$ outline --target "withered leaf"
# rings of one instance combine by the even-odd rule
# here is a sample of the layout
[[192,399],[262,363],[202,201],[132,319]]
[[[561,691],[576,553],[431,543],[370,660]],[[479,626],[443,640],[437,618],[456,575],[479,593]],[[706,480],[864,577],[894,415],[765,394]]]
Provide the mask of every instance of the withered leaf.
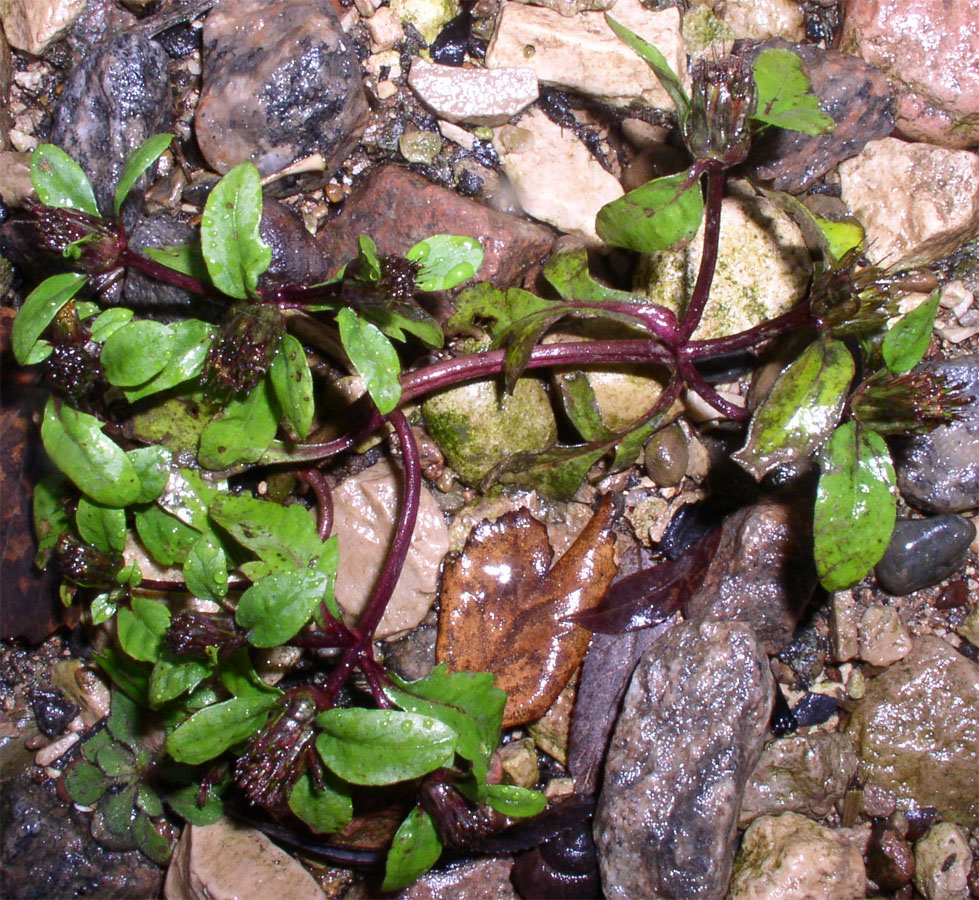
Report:
[[609,495],[566,553],[550,568],[553,555],[544,525],[524,509],[506,514],[495,522],[483,520],[473,530],[461,555],[446,565],[441,594],[441,616],[436,651],[439,662],[445,661],[451,671],[491,671],[508,697],[503,723],[507,727],[537,719],[549,708],[584,657],[591,633],[567,618],[594,606],[602,599],[615,573],[612,499]]

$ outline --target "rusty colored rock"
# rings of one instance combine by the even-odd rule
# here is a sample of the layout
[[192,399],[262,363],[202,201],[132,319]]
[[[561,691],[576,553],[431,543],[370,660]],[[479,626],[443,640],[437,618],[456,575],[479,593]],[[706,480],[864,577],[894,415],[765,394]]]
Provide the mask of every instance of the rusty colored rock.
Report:
[[915,858],[911,845],[895,827],[885,822],[878,822],[873,827],[866,857],[867,875],[883,891],[889,892],[897,890],[910,882],[915,872]]

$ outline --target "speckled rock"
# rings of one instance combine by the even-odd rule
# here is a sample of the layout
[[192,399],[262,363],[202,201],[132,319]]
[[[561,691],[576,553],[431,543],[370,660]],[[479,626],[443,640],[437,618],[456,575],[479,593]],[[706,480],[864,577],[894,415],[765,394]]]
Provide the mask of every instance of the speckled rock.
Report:
[[[711,294],[702,319],[693,336],[695,340],[716,338],[745,330],[787,311],[806,294],[811,273],[811,260],[800,231],[787,215],[765,200],[748,195],[727,197],[723,200],[718,258]],[[637,277],[637,286],[655,302],[678,311],[686,307],[698,274],[703,242],[703,224],[688,246],[681,250],[671,250],[643,256]]]
[[914,880],[916,887],[927,900],[965,900],[969,893],[967,881],[972,861],[972,853],[965,834],[962,829],[951,823],[939,823],[931,828],[928,833],[915,844],[914,855],[916,866]]
[[940,582],[951,576],[963,566],[970,545],[976,536],[976,527],[972,522],[956,515],[946,514],[923,519],[904,519],[898,520],[885,554],[875,568],[875,573],[882,586],[891,594],[903,595]]
[[883,69],[906,86],[898,106],[898,128],[910,138],[958,147],[974,146],[979,140],[979,67],[975,64],[979,51],[979,7],[970,2],[949,2],[935,3],[930,0],[847,0],[843,4],[844,20],[840,40],[840,49],[862,56],[866,61]]
[[277,284],[315,284],[325,280],[334,273],[328,267],[314,237],[306,228],[299,214],[289,207],[271,198],[265,198],[263,204],[260,231],[261,238],[272,250],[272,258],[269,266],[259,279],[259,290]]
[[809,512],[798,501],[769,498],[725,518],[720,543],[700,587],[687,603],[684,616],[694,622],[734,620],[750,623],[768,652],[774,654],[785,648],[792,640],[796,625],[815,588],[816,578],[812,557]]
[[459,13],[459,7],[456,0],[392,0],[391,7],[404,22],[408,22],[415,27],[427,43],[431,44],[445,25]]
[[901,620],[897,608],[875,604],[868,607],[862,616],[858,625],[859,654],[861,659],[872,665],[882,667],[888,666],[910,654],[913,645],[910,631]]
[[396,900],[519,900],[519,896],[510,884],[509,875],[512,864],[511,857],[486,857],[460,863],[425,874],[416,882],[395,895]]
[[899,808],[935,806],[944,819],[968,825],[979,825],[979,796],[975,789],[975,774],[979,767],[979,665],[954,650],[940,638],[925,635],[916,640],[912,653],[867,683],[863,697],[855,705],[846,730],[854,742],[860,762],[858,774],[863,783],[874,782],[895,792]]
[[911,846],[898,829],[886,822],[882,821],[874,824],[866,853],[867,875],[881,890],[888,892],[898,890],[911,881],[915,871],[915,860],[913,851]]
[[736,863],[727,900],[786,900],[790,898],[818,898],[822,900],[856,900],[865,896],[865,869],[861,852],[830,830],[797,814],[789,812],[776,817],[765,816],[757,820],[747,829]]
[[366,123],[368,108],[358,61],[351,44],[340,27],[331,0],[239,0],[234,4],[218,6],[206,17],[203,34],[204,52],[201,95],[195,116],[195,133],[204,158],[221,174],[246,159],[254,162],[262,174],[271,173],[317,151],[324,157],[328,176],[354,146]]
[[730,28],[736,38],[744,38],[761,41],[774,37],[780,37],[790,41],[802,41],[805,36],[804,20],[800,6],[793,0],[766,0],[762,3],[755,0],[699,0],[698,5],[703,5],[713,8],[722,21]]
[[731,868],[741,795],[746,781],[761,752],[775,689],[765,653],[749,626],[734,622],[678,625],[664,635],[641,657],[628,690],[607,757],[604,783],[595,816],[594,830],[606,898],[620,900],[672,896],[691,898],[723,898]]
[[[362,611],[383,564],[396,524],[402,475],[389,461],[382,461],[344,481],[333,490],[334,520],[333,533],[338,535],[340,550],[335,592],[337,601],[344,612],[353,618]],[[403,570],[376,633],[379,639],[403,633],[417,626],[425,617],[435,599],[441,561],[448,549],[448,530],[435,500],[427,488],[422,487],[417,521]]]
[[894,137],[869,142],[860,154],[840,164],[839,168],[843,200],[864,226],[867,240],[867,255],[874,262],[893,269],[924,265],[939,259],[979,233],[979,158],[975,153],[901,141]]
[[766,746],[746,785],[741,808],[740,827],[761,816],[791,811],[817,818],[826,816],[846,791],[849,780],[856,771],[857,759],[849,738],[844,734],[815,732],[807,735],[794,735],[774,740]]
[[86,0],[0,0],[0,18],[6,38],[11,46],[35,56],[41,55],[46,49],[65,35],[86,4]]
[[[101,211],[111,215],[114,191],[128,155],[151,135],[169,130],[170,101],[169,60],[159,44],[135,33],[125,33],[95,47],[70,74],[55,110],[50,139],[77,161],[90,179]],[[150,183],[145,174],[137,183],[124,208],[126,223],[131,226],[139,206],[138,193]]]

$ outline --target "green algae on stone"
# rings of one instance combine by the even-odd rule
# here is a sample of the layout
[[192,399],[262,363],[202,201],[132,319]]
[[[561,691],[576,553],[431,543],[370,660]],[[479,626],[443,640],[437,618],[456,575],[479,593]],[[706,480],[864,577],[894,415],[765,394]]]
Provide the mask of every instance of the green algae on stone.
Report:
[[391,7],[403,22],[411,23],[419,32],[430,46],[446,23],[458,14],[459,8],[455,0],[392,0]]
[[534,378],[519,379],[512,395],[504,398],[499,382],[493,380],[473,382],[435,394],[423,403],[422,408],[426,428],[445,456],[446,460],[464,482],[475,486],[510,455],[521,452],[545,450],[557,440],[556,421],[544,387]]

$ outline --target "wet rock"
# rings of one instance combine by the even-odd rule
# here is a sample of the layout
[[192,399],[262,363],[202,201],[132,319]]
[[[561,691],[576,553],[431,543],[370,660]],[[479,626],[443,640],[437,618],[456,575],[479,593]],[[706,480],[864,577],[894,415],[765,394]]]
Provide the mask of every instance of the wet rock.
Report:
[[367,121],[368,107],[361,81],[360,66],[351,43],[340,28],[333,3],[325,0],[242,0],[213,9],[205,21],[203,34],[204,52],[201,95],[195,116],[195,130],[200,148],[209,165],[222,174],[245,159],[254,162],[264,176],[306,156],[320,152],[329,176],[354,146]]
[[725,519],[720,543],[700,587],[687,604],[684,616],[695,622],[734,620],[750,623],[769,653],[777,653],[791,642],[797,623],[815,588],[816,578],[812,561],[809,517],[804,507],[797,502],[769,498],[735,513]]
[[910,632],[901,620],[897,609],[888,606],[872,605],[866,609],[858,624],[860,658],[872,665],[883,667],[888,666],[908,655],[912,648],[912,638]]
[[698,4],[714,8],[720,19],[732,30],[734,37],[762,41],[775,37],[780,37],[790,41],[802,41],[805,36],[805,31],[802,12],[798,4],[792,0],[766,0],[762,3],[755,0],[726,0],[718,5],[717,0],[702,0]]
[[452,122],[488,126],[501,125],[535,101],[539,94],[536,74],[529,68],[506,67],[493,69],[463,68],[432,63],[417,57],[410,68],[408,83],[425,105],[441,118]]
[[909,884],[915,872],[915,858],[911,845],[894,826],[880,821],[873,826],[866,856],[867,876],[883,891],[889,892],[897,890]]
[[970,545],[976,536],[976,528],[973,523],[959,516],[947,514],[924,519],[906,519],[898,520],[885,554],[875,568],[875,573],[882,586],[891,594],[902,595],[939,583],[958,571],[964,564]]
[[367,28],[371,38],[372,51],[381,52],[392,49],[397,44],[404,40],[405,35],[400,19],[395,11],[390,7],[380,7],[366,22]]
[[483,263],[475,278],[503,286],[514,285],[549,252],[554,236],[549,229],[488,208],[477,202],[431,183],[421,176],[395,166],[386,166],[377,170],[345,201],[342,214],[319,232],[317,240],[327,262],[334,269],[357,254],[358,235],[367,233],[374,239],[381,254],[403,254],[418,241],[437,233],[451,233],[471,236],[480,242],[484,251]]
[[408,162],[430,165],[435,161],[442,148],[442,141],[438,134],[432,131],[425,131],[409,126],[405,130],[399,139],[398,146],[401,153]]
[[813,733],[808,735],[789,736],[772,741],[765,748],[745,787],[739,825],[743,826],[762,815],[772,815],[790,811],[817,818],[826,816],[845,793],[849,780],[856,771],[857,759],[849,738],[839,733]]
[[677,423],[656,431],[645,444],[643,460],[646,473],[657,485],[665,487],[674,487],[679,485],[686,473],[689,460],[689,442],[682,428]]
[[833,661],[844,662],[856,657],[859,653],[858,632],[858,612],[856,604],[850,591],[840,591],[832,593],[831,600],[829,626],[830,647]]
[[940,426],[928,434],[912,437],[899,448],[895,461],[898,485],[904,498],[911,504],[926,511],[938,513],[954,513],[979,507],[979,356],[964,356],[957,359],[925,364],[927,368],[944,373],[954,381],[964,386],[964,393],[973,395],[968,404],[958,410],[956,420],[949,424]]
[[914,855],[916,866],[914,881],[917,888],[928,900],[965,900],[968,894],[968,877],[972,862],[972,854],[965,834],[962,829],[951,823],[940,823],[932,827],[927,834],[915,844]]
[[870,64],[878,66],[906,86],[898,106],[898,127],[908,138],[958,147],[974,146],[979,140],[979,68],[975,65],[979,50],[979,10],[971,3],[934,3],[927,0],[849,0],[843,6],[844,18],[840,41],[840,49],[862,56]]
[[517,858],[511,873],[511,880],[522,898],[561,898],[565,900],[588,900],[602,895],[595,848],[590,832],[589,821],[564,830],[554,837]]
[[701,624],[688,623],[671,629],[644,654],[633,676],[610,746],[594,829],[606,898],[681,896],[688,898],[722,898],[731,868],[741,792],[762,748],[773,699],[774,683],[761,644],[746,624],[713,622]]
[[[693,336],[695,340],[717,338],[745,330],[787,311],[806,294],[811,273],[811,260],[800,231],[787,215],[765,200],[746,194],[724,198],[722,206],[719,250],[712,290],[702,319]],[[687,304],[698,274],[703,242],[703,224],[687,248],[643,255],[636,284],[655,302],[680,312]]]
[[261,832],[238,825],[223,817],[211,826],[186,826],[174,852],[164,887],[164,900],[234,900],[238,898],[276,897],[314,900],[326,897],[313,878],[298,861],[283,851]]
[[426,676],[436,664],[436,646],[438,625],[437,616],[434,612],[430,612],[420,625],[401,638],[390,642],[384,647],[384,662],[386,667],[408,681],[417,680]]
[[809,188],[814,182],[840,162],[858,154],[869,141],[888,137],[894,126],[893,103],[887,78],[879,70],[856,57],[833,50],[822,50],[811,45],[772,41],[763,46],[789,49],[800,57],[805,71],[820,102],[820,108],[834,119],[835,129],[831,134],[814,136],[782,129],[771,129],[753,153],[758,160],[754,171],[761,180],[774,179],[774,189],[798,194]]
[[593,245],[601,244],[595,229],[595,218],[602,206],[622,196],[624,192],[617,179],[602,167],[583,143],[570,131],[551,121],[543,111],[536,109],[524,115],[516,125],[504,125],[494,131],[493,146],[512,185],[518,201],[524,212],[566,233],[572,234]]
[[459,13],[459,7],[456,0],[392,0],[391,7],[403,22],[411,23],[429,45],[434,41],[444,26]]
[[65,35],[86,4],[86,0],[0,0],[0,18],[6,38],[11,46],[35,56],[40,56],[46,49]]
[[532,378],[519,379],[512,395],[504,398],[497,381],[476,381],[438,393],[426,399],[422,406],[426,428],[438,444],[449,464],[466,484],[477,485],[494,469],[515,453],[544,450],[557,440],[556,422],[546,393],[540,382]]
[[[194,304],[200,302],[194,295],[178,287],[169,285],[129,268],[126,272],[123,297],[126,304],[135,308],[164,314],[182,312],[186,314]],[[196,229],[166,213],[158,214],[140,218],[127,237],[130,249],[138,250],[190,243],[197,239]]]
[[68,724],[79,712],[79,707],[66,698],[59,690],[35,689],[31,695],[31,703],[38,729],[50,738],[62,734]]
[[893,269],[924,265],[942,258],[979,232],[979,158],[974,153],[885,138],[867,144],[859,155],[843,162],[839,168],[843,200],[866,229],[867,255],[872,261]]
[[22,205],[24,199],[37,196],[30,177],[30,163],[31,153],[8,150],[2,150],[0,154],[0,191],[4,204],[10,207],[18,207]]
[[[578,92],[624,108],[636,103],[663,109],[673,109],[672,102],[646,63],[613,34],[601,12],[584,12],[570,18],[553,10],[521,3],[504,3],[485,57],[489,68],[530,66],[541,83]],[[618,0],[614,8],[615,19],[658,48],[676,72],[686,73],[686,58],[681,37],[679,11],[673,7],[654,12],[645,10],[638,0]]]
[[979,605],[972,610],[972,611],[960,624],[956,630],[958,634],[965,638],[974,645],[979,647]]
[[262,240],[272,248],[271,264],[259,279],[259,290],[277,284],[315,284],[325,280],[333,273],[327,267],[315,238],[305,227],[300,215],[280,202],[266,198],[263,203],[260,233]]
[[863,697],[856,702],[847,727],[860,761],[858,773],[862,783],[874,782],[892,790],[897,796],[899,809],[936,807],[945,819],[969,825],[979,824],[979,797],[975,790],[975,773],[979,764],[979,666],[935,636],[923,636],[917,639],[910,654],[867,683]]
[[427,873],[395,896],[396,900],[520,900],[510,883],[509,877],[512,861],[511,857],[487,857],[461,863]]
[[[349,617],[356,617],[363,609],[385,559],[395,529],[402,475],[390,462],[382,461],[341,483],[333,492],[334,516],[333,532],[339,537],[340,556],[335,589],[337,602]],[[441,561],[448,549],[448,531],[436,502],[427,488],[422,487],[417,522],[403,570],[376,633],[379,639],[405,632],[417,626],[425,617],[435,598]]]
[[[609,9],[615,4],[615,0],[541,0],[532,4],[554,10],[567,17],[573,16],[583,12]],[[529,0],[520,0],[520,2],[529,2]]]
[[767,816],[756,820],[747,830],[735,865],[727,900],[781,900],[785,898],[819,897],[823,900],[856,900],[865,896],[865,868],[860,851],[831,830],[795,813],[789,812],[776,817]]
[[[113,195],[127,156],[149,137],[169,130],[170,94],[168,59],[159,44],[136,33],[124,33],[96,46],[70,74],[55,111],[50,139],[78,162],[91,181],[100,210],[105,214],[112,214]],[[124,209],[138,210],[138,195],[150,184],[151,176],[144,175],[137,182]]]

